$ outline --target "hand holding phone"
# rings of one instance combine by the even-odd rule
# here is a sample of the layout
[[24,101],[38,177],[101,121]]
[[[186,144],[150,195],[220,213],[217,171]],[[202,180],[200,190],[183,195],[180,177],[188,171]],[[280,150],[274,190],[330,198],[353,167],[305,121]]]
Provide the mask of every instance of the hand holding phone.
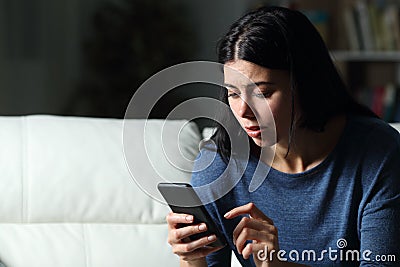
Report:
[[[214,248],[221,247],[226,245],[226,241],[223,235],[219,230],[194,190],[190,184],[182,183],[160,183],[158,186],[159,191],[167,202],[173,212],[177,214],[188,214],[193,216],[192,223],[189,222],[185,225],[201,225],[205,224],[207,230],[196,233],[188,236],[189,240],[193,241],[214,235],[216,236],[216,240],[213,242],[207,245]],[[183,223],[177,227],[184,227]]]

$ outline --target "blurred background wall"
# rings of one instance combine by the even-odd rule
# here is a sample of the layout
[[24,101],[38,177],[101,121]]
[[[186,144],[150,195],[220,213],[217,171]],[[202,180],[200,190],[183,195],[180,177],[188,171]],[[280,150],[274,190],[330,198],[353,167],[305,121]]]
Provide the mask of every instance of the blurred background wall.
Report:
[[[233,0],[194,0],[188,1],[176,0],[20,0],[0,0],[0,115],[38,114],[38,113],[103,117],[123,117],[128,102],[140,84],[152,75],[164,68],[181,62],[199,60],[216,60],[216,45],[219,38],[231,23],[251,7],[253,1]],[[197,94],[203,95],[216,96],[216,91],[204,85],[202,88],[172,92],[165,102],[171,105]],[[163,104],[155,113],[154,117],[163,117],[166,112]]]

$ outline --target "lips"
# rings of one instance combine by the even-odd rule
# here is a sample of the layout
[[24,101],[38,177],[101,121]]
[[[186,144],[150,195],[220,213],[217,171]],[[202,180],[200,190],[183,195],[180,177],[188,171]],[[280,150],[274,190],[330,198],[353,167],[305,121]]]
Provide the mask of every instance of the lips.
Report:
[[258,126],[250,126],[248,127],[244,127],[246,132],[250,137],[255,138],[261,137],[261,131],[262,129]]
[[251,126],[249,127],[245,127],[246,131],[247,130],[253,131],[260,130],[260,127],[258,126]]

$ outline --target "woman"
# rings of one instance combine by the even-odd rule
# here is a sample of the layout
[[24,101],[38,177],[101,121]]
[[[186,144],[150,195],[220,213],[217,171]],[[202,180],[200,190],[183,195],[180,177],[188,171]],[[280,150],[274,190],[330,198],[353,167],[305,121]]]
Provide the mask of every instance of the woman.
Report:
[[[226,85],[221,100],[229,104],[231,114],[227,114],[226,121],[232,116],[236,120],[229,125],[237,128],[237,135],[246,134],[251,143],[245,171],[236,185],[220,198],[207,205],[207,209],[229,242],[224,248],[208,247],[216,237],[210,236],[190,242],[187,237],[206,230],[204,225],[190,225],[193,219],[191,215],[170,213],[167,217],[169,228],[169,241],[175,253],[180,256],[181,266],[229,266],[231,251],[235,253],[243,266],[267,266],[328,265],[369,266],[374,264],[395,266],[396,262],[377,262],[385,255],[394,255],[399,266],[400,208],[400,153],[399,134],[384,122],[377,118],[367,109],[357,104],[348,93],[320,36],[308,19],[299,12],[277,7],[269,7],[251,12],[235,22],[219,44],[219,60],[224,66],[224,81]],[[208,184],[221,176],[232,157],[242,161],[232,150],[229,138],[233,135],[221,126],[217,126],[217,131],[212,138],[213,144],[204,146],[195,166],[201,165],[202,159],[217,156],[208,167],[193,174],[191,183],[196,187]],[[269,167],[258,188],[248,189],[259,161]],[[276,136],[273,145],[265,133],[269,131],[273,121],[276,128]],[[253,81],[257,87],[244,83],[234,72],[240,72]],[[276,155],[271,159],[263,158],[263,151],[269,151],[274,145]],[[216,192],[199,192],[205,195],[212,195]]]

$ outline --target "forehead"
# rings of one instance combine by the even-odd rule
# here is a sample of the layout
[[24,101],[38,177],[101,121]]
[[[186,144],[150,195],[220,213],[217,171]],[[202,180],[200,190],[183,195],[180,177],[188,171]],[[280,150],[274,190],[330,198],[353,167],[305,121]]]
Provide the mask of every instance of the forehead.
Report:
[[277,82],[285,78],[282,75],[284,71],[269,69],[247,61],[243,60],[237,60],[235,61],[231,61],[224,64],[224,79],[225,83],[238,84],[247,84],[255,82]]

